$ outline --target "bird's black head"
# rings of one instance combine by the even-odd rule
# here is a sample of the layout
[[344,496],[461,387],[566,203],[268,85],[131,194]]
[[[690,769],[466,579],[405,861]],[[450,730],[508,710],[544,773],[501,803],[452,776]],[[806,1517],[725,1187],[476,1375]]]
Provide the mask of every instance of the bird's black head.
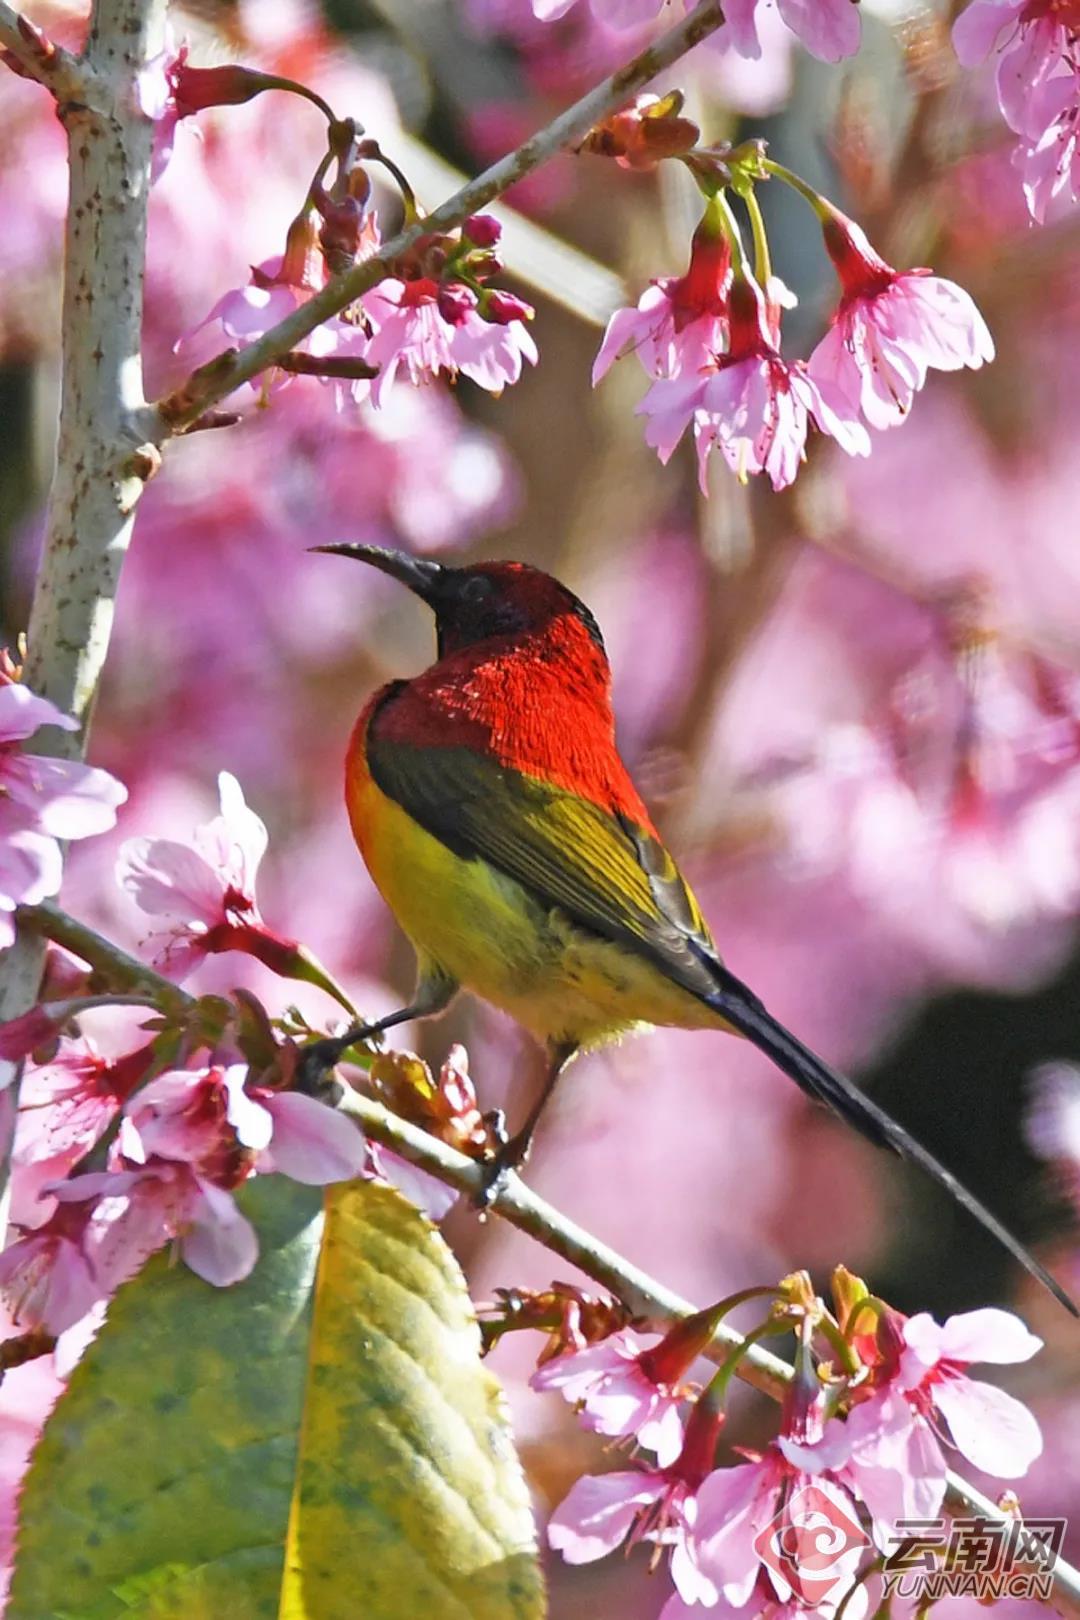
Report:
[[568,617],[584,627],[593,644],[603,653],[603,640],[598,626],[589,609],[569,590],[545,572],[518,561],[482,563],[456,568],[401,552],[369,545],[333,544],[312,549],[342,555],[368,563],[400,581],[429,605],[436,616],[439,657],[492,639],[542,632]]

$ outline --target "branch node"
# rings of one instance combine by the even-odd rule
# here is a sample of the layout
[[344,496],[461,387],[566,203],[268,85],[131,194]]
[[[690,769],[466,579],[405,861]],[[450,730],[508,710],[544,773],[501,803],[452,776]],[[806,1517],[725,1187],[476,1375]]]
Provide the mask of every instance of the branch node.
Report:
[[147,442],[139,446],[124,463],[121,470],[123,478],[135,478],[144,483],[149,482],[158,472],[162,465],[162,456],[160,450],[154,444]]

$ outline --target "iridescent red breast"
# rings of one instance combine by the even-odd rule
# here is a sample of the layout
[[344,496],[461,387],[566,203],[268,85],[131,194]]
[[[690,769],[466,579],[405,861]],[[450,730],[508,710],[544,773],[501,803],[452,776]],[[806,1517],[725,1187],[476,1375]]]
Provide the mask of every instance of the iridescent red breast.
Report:
[[469,748],[506,766],[582,797],[655,833],[654,827],[616,747],[607,658],[579,621],[568,614],[525,636],[500,638],[452,653],[414,679],[382,688],[368,704],[354,732],[352,748],[363,747],[370,724],[381,742],[423,748]]

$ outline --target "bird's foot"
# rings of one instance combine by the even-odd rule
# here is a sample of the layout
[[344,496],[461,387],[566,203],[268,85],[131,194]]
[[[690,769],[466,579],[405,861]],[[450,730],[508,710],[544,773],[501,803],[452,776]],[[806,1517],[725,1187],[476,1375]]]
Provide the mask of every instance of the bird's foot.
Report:
[[293,1080],[293,1088],[332,1106],[339,1102],[344,1092],[343,1085],[332,1076],[334,1068],[348,1049],[374,1032],[368,1025],[349,1031],[342,1037],[330,1037],[307,1044],[300,1051]]
[[510,1175],[521,1168],[527,1155],[528,1143],[519,1137],[506,1139],[504,1124],[502,1124],[503,1139],[494,1153],[482,1163],[483,1180],[473,1199],[474,1208],[481,1212],[486,1211],[506,1189]]

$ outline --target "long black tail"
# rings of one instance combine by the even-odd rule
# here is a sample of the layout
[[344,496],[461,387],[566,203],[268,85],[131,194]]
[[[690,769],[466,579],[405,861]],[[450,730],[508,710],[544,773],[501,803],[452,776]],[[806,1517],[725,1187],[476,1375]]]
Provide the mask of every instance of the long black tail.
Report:
[[1054,1278],[1019,1241],[944,1165],[842,1074],[829,1067],[773,1017],[757,997],[713,958],[709,962],[719,982],[707,1001],[730,1024],[765,1054],[806,1093],[828,1106],[868,1139],[919,1165],[961,1205],[1075,1317],[1080,1317],[1080,1310]]

